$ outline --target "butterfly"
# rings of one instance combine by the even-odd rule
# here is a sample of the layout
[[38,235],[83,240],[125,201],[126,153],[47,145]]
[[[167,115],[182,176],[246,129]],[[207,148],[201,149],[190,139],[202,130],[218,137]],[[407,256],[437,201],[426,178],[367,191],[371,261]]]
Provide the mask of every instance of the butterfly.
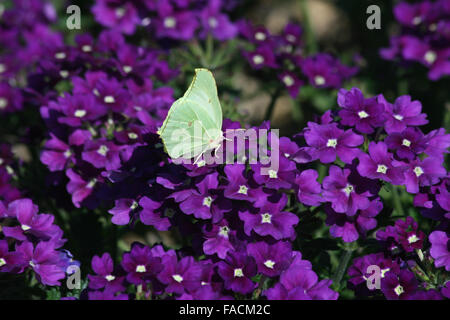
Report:
[[216,83],[213,75],[209,70],[202,68],[197,68],[193,79],[189,87],[183,96],[174,102],[171,106],[167,116],[158,132],[164,145],[166,151],[172,159],[177,159],[181,158],[186,159],[196,158],[194,163],[195,165],[202,155],[207,152],[213,150],[217,151],[221,146],[224,136],[222,130],[222,109],[218,96]]

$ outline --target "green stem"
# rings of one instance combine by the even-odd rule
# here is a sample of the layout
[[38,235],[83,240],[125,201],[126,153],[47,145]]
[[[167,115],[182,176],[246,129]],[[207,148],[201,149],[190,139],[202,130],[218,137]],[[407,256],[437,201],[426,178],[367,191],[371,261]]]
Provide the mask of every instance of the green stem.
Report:
[[392,186],[392,194],[394,206],[395,210],[399,215],[404,216],[404,213],[403,208],[401,202],[400,196],[398,192],[398,190],[396,186]]
[[282,91],[282,87],[280,86],[278,86],[271,98],[270,104],[266,110],[264,120],[270,120],[272,116],[274,110],[275,104]]
[[317,52],[317,44],[315,40],[315,36],[312,29],[308,13],[308,9],[307,0],[299,0],[302,17],[303,27],[305,31],[307,50],[308,48],[308,54],[313,54]]
[[346,248],[340,259],[338,267],[333,278],[333,282],[334,284],[339,286],[346,271],[354,250],[354,249],[349,247],[347,248]]

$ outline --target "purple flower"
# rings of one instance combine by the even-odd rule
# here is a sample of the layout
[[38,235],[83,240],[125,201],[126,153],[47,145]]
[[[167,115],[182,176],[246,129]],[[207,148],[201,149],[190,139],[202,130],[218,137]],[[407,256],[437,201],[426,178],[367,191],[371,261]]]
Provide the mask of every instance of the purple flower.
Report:
[[189,189],[186,191],[180,191],[184,193],[182,202],[180,204],[180,209],[187,214],[193,214],[196,218],[203,219],[209,219],[213,217],[214,222],[220,221],[223,216],[223,213],[232,209],[230,201],[225,199],[221,201],[217,200],[218,196],[214,192],[218,187],[218,173],[213,173],[204,177],[200,182],[196,184],[197,189]]
[[61,285],[59,280],[63,279],[65,276],[65,271],[62,267],[58,265],[59,259],[59,253],[55,249],[55,244],[52,242],[39,242],[35,247],[31,242],[25,241],[16,246],[16,251],[22,254],[24,258],[27,267],[31,267],[35,273],[38,280],[43,284],[52,286]]
[[291,97],[295,99],[298,95],[300,90],[300,87],[304,84],[302,80],[300,80],[296,74],[292,72],[286,71],[279,75],[279,78],[287,89]]
[[369,147],[369,155],[364,153],[358,157],[360,162],[357,168],[360,175],[371,179],[380,179],[396,185],[401,185],[404,181],[404,176],[402,171],[400,168],[394,167],[393,162],[392,154],[387,151],[387,145],[383,142],[370,142]]
[[19,110],[23,108],[22,104],[23,100],[22,96],[19,90],[10,86],[7,82],[0,82],[0,113],[5,112],[13,112]]
[[346,131],[338,129],[337,124],[336,123],[320,125],[313,122],[308,122],[308,128],[304,134],[305,139],[308,145],[310,146],[313,157],[318,158],[323,163],[330,163],[335,161],[337,155],[344,163],[351,163],[353,159],[357,157],[362,152],[357,147],[363,143],[365,139],[361,136],[356,134],[350,129]]
[[349,177],[351,173],[351,169],[342,169],[337,166],[332,165],[329,170],[329,176],[325,177],[323,181],[323,199],[331,203],[332,208],[337,212],[352,216],[359,210],[363,210],[367,209],[370,203],[369,198],[371,195],[369,191],[366,191],[362,193],[357,192],[356,186],[349,182]]
[[287,201],[287,197],[283,194],[275,203],[267,201],[259,208],[256,210],[249,210],[239,211],[239,217],[244,223],[244,230],[246,234],[250,236],[252,231],[259,235],[264,236],[270,235],[277,240],[280,240],[286,238],[295,238],[295,233],[294,226],[299,222],[299,218],[293,213],[280,211],[286,206]]
[[389,134],[384,141],[387,145],[390,150],[395,150],[397,157],[404,159],[413,160],[417,155],[421,153],[425,150],[426,144],[423,133],[418,129],[410,127],[401,132]]
[[408,95],[401,96],[397,98],[394,104],[387,102],[381,94],[378,98],[378,101],[385,106],[385,110],[388,116],[385,125],[385,129],[388,134],[400,132],[404,131],[408,126],[420,126],[428,123],[428,120],[426,120],[426,114],[421,113],[422,107],[421,103],[417,100],[411,101],[411,97]]
[[431,8],[431,3],[427,1],[411,4],[405,2],[401,2],[394,7],[394,13],[395,17],[399,22],[405,26],[410,27],[415,27],[425,22],[425,20]]
[[366,99],[358,88],[353,88],[348,91],[344,89],[341,89],[338,94],[338,105],[343,108],[339,111],[339,115],[341,118],[341,123],[350,126],[355,127],[357,131],[368,134],[373,133],[375,128],[383,126],[385,120],[384,111],[385,113],[384,106],[374,97]]
[[157,37],[162,38],[166,37],[178,40],[190,40],[193,36],[198,26],[198,22],[192,12],[188,11],[175,11],[173,7],[168,0],[160,0],[157,5],[157,18],[154,24]]
[[352,242],[357,240],[361,235],[366,236],[367,232],[373,229],[377,226],[377,221],[375,218],[383,208],[382,202],[378,199],[372,201],[366,209],[357,211],[356,215],[350,216],[344,213],[337,213],[329,206],[324,207],[327,215],[326,224],[330,226],[330,232],[331,236],[341,238],[345,242]]
[[96,20],[101,24],[127,34],[133,34],[135,30],[136,25],[140,23],[138,13],[132,2],[128,2],[126,1],[121,3],[114,0],[96,0],[95,4],[92,8],[92,12]]
[[282,271],[288,268],[291,262],[292,250],[290,243],[286,242],[279,241],[272,245],[270,245],[265,242],[260,242],[252,243],[248,244],[247,249],[248,254],[254,258],[258,268],[258,273],[260,273],[270,277],[274,277],[280,275]]
[[72,196],[72,201],[75,206],[79,208],[82,201],[84,200],[92,193],[95,186],[98,182],[96,178],[91,179],[90,181],[86,181],[72,169],[68,169],[66,172],[67,177],[71,180],[69,182],[67,185],[67,190]]
[[381,289],[383,293],[388,300],[406,300],[412,297],[416,291],[418,285],[414,275],[415,274],[408,270],[401,270],[397,273],[391,271],[387,272],[384,278],[381,282]]
[[278,64],[276,62],[276,58],[272,49],[269,45],[264,44],[260,46],[255,50],[251,52],[244,52],[244,56],[246,57],[250,64],[254,69],[258,70],[264,67],[277,68]]
[[138,285],[141,284],[145,284],[149,280],[153,279],[164,267],[161,263],[161,258],[153,255],[149,247],[142,245],[138,243],[134,243],[132,247],[130,252],[123,255],[122,265],[125,271],[128,272],[126,279],[131,283]]
[[419,187],[426,186],[431,186],[437,184],[439,180],[447,175],[447,171],[442,165],[441,159],[430,157],[423,160],[418,159],[410,162],[406,165],[406,169],[404,173],[405,179],[406,190],[411,193],[419,193]]
[[0,240],[0,272],[16,272],[20,271],[25,263],[24,259],[21,253],[13,251],[9,251],[8,244],[7,240]]
[[58,99],[58,110],[62,112],[65,116],[57,118],[59,122],[73,127],[77,127],[81,126],[84,121],[91,121],[97,119],[102,116],[106,113],[106,109],[101,105],[97,104],[93,95],[85,95],[77,94],[73,95],[67,94],[63,97]]
[[210,33],[217,39],[220,41],[223,41],[234,38],[238,32],[238,28],[229,20],[228,16],[220,12],[223,1],[219,0],[213,0],[209,1],[207,6],[200,14],[200,19],[203,25],[204,30],[205,34]]
[[138,206],[138,203],[132,199],[118,199],[120,200],[115,200],[115,207],[109,210],[108,212],[113,215],[112,219],[111,220],[114,224],[119,225],[125,225],[129,223],[130,221],[130,212],[134,211]]
[[228,252],[234,250],[234,246],[230,240],[236,236],[236,231],[230,229],[228,222],[223,218],[218,224],[214,224],[209,231],[205,228],[203,232],[206,240],[203,244],[203,249],[204,253],[208,255],[212,255],[216,254],[221,259],[225,259]]
[[313,56],[301,60],[300,64],[302,71],[308,78],[311,85],[321,88],[336,88],[340,87],[343,81],[351,77],[357,72],[357,68],[350,68],[341,64],[337,59],[327,54],[320,53]]
[[318,281],[318,277],[315,272],[309,269],[300,268],[293,264],[290,268],[282,273],[280,278],[280,282],[276,284],[273,288],[267,290],[263,293],[270,300],[336,300],[338,297],[338,293],[329,288],[332,282],[331,280],[326,280]]
[[450,271],[450,258],[449,243],[450,243],[448,235],[442,231],[433,231],[429,236],[429,240],[431,244],[430,255],[435,259],[434,263],[437,268],[445,267],[446,271]]
[[97,256],[93,257],[91,265],[93,270],[97,275],[88,275],[89,281],[89,288],[97,290],[104,288],[113,292],[123,291],[126,288],[122,285],[124,277],[115,276],[113,270],[114,268],[112,259],[109,253],[104,253],[101,257]]
[[168,218],[164,216],[164,214],[166,207],[162,204],[147,197],[142,197],[138,204],[143,208],[139,215],[140,219],[145,225],[149,225],[154,226],[157,230],[164,231],[169,230],[171,224]]
[[105,139],[101,139],[93,141],[91,140],[87,141],[84,147],[84,151],[82,153],[82,159],[90,163],[95,167],[100,169],[104,168],[107,170],[114,170],[118,169],[121,165],[121,160],[119,154],[121,148],[112,142]]
[[201,285],[200,276],[201,276],[202,268],[201,264],[194,261],[193,257],[189,256],[185,257],[178,261],[176,255],[167,255],[162,257],[163,270],[158,275],[157,279],[167,286],[165,289],[166,292],[171,293],[183,294],[187,290],[188,292],[197,290]]
[[322,201],[322,197],[320,195],[321,191],[321,184],[317,181],[318,177],[318,172],[312,169],[308,169],[303,171],[297,175],[295,180],[295,184],[298,188],[297,196],[300,202],[306,205],[315,206],[319,205]]
[[257,267],[254,258],[238,251],[233,253],[229,253],[227,259],[218,263],[218,273],[224,281],[225,288],[237,293],[246,294],[250,293],[256,288],[257,284],[250,279],[257,274]]
[[245,173],[246,169],[245,165],[241,164],[230,164],[225,166],[224,170],[228,183],[224,189],[224,196],[229,199],[238,200],[244,200],[252,202],[256,201],[256,199],[260,197],[262,193],[261,188],[253,180],[250,175]]
[[3,227],[3,233],[7,236],[22,241],[27,240],[27,235],[32,235],[47,240],[56,237],[60,234],[60,228],[53,224],[54,216],[50,214],[38,214],[38,207],[32,203],[31,199],[19,199],[10,203],[8,207],[8,216],[16,218],[21,226],[9,227]]
[[[260,163],[255,164],[251,166],[254,173],[254,179],[257,183],[261,184],[265,184],[266,188],[279,189],[285,188],[289,190],[294,182],[297,168],[295,162],[288,159],[280,155],[278,169],[270,169],[272,165],[264,165]],[[262,168],[269,169],[267,172],[268,174],[263,175],[261,172]]]

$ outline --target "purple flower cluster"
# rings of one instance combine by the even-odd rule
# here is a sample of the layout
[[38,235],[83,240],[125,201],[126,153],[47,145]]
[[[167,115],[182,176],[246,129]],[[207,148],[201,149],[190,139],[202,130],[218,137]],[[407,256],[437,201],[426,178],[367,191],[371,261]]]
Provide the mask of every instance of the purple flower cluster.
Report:
[[50,29],[50,23],[54,22],[56,18],[56,12],[51,3],[46,1],[36,0],[20,0],[14,2],[13,6],[5,8],[3,4],[0,13],[1,22],[0,27],[0,113],[5,113],[14,112],[23,109],[23,104],[25,99],[23,89],[26,85],[26,79],[23,75],[31,70],[35,63],[45,56],[47,46],[59,45],[62,41],[62,37]]
[[450,1],[446,0],[427,1],[413,3],[401,2],[394,7],[394,14],[397,20],[402,25],[402,31],[400,35],[391,38],[390,48],[380,49],[381,56],[385,59],[392,60],[397,59],[410,62],[416,62],[420,63],[428,69],[428,78],[432,80],[437,80],[450,74]]
[[41,284],[52,286],[60,285],[60,280],[65,278],[69,266],[78,265],[78,263],[72,259],[72,255],[68,251],[61,249],[66,240],[62,238],[63,234],[62,230],[54,223],[54,216],[50,214],[39,213],[38,207],[30,199],[23,198],[12,201],[7,205],[2,201],[0,201],[0,222],[2,229],[0,244],[0,272],[19,274],[32,272]]
[[355,75],[358,71],[358,67],[349,67],[343,64],[336,58],[328,54],[320,53],[310,56],[305,57],[302,40],[302,35],[303,31],[300,26],[292,23],[287,24],[280,35],[273,35],[263,26],[255,26],[246,21],[240,21],[238,25],[240,34],[250,44],[250,48],[245,49],[244,54],[253,70],[274,70],[285,88],[293,98],[297,97],[300,89],[305,83],[305,79],[313,86],[319,88],[339,88],[344,81]]
[[[382,293],[388,300],[440,300],[448,297],[448,289],[444,274],[443,282],[435,272],[443,272],[439,270],[432,270],[433,259],[436,268],[445,266],[449,270],[449,262],[448,237],[444,231],[435,231],[430,234],[429,239],[432,247],[427,251],[423,251],[426,238],[425,234],[419,230],[417,222],[412,217],[408,217],[404,220],[397,220],[394,226],[387,226],[384,230],[380,228],[376,236],[385,253],[381,252],[367,255],[354,259],[353,264],[349,269],[348,273],[350,277],[349,283],[359,295],[376,295]],[[375,268],[379,269],[380,287],[369,287],[375,283],[373,276]]]
[[190,40],[197,36],[203,38],[210,34],[217,40],[222,41],[234,38],[237,34],[237,28],[230,20],[226,12],[229,10],[229,4],[227,7],[226,1],[218,0],[207,1],[191,0],[174,0],[144,1],[140,2],[127,0],[97,0],[92,9],[95,19],[104,26],[125,34],[133,34],[138,26],[146,28],[158,39],[168,39],[186,41]]
[[[381,186],[380,182],[406,187],[407,192],[416,194],[417,201],[415,205],[431,209],[433,206],[428,197],[436,198],[444,204],[442,208],[436,199],[434,211],[444,211],[448,201],[444,193],[448,194],[447,187],[447,172],[443,164],[445,154],[450,146],[450,135],[443,129],[433,131],[426,135],[418,127],[427,123],[426,115],[421,112],[422,107],[420,101],[412,101],[410,96],[399,96],[394,103],[390,103],[381,95],[366,99],[358,88],[349,90],[341,89],[338,94],[339,109],[334,115],[328,111],[318,123],[310,122],[300,135],[304,141],[296,158],[300,158],[302,163],[310,162],[317,159],[322,163],[331,163],[328,176],[323,179],[321,202],[325,202],[325,210],[328,217],[326,223],[331,226],[330,233],[335,237],[341,237],[346,242],[352,242],[377,226],[376,216],[384,207],[379,195]],[[341,166],[335,165],[338,158],[341,162]],[[445,219],[443,214],[435,220]]]
[[173,89],[161,86],[161,82],[167,82],[176,72],[168,68],[167,62],[159,60],[160,52],[128,44],[122,35],[113,31],[103,31],[96,42],[90,35],[81,35],[76,38],[76,46],[65,46],[52,48],[47,59],[40,60],[39,76],[54,77],[51,81],[70,82],[73,87],[72,92],[66,92],[57,98],[51,90],[40,96],[45,103],[40,109],[42,117],[46,122],[50,132],[50,139],[46,142],[40,159],[53,172],[64,171],[69,179],[67,190],[72,196],[73,203],[77,206],[94,192],[97,186],[104,182],[108,171],[119,169],[132,155],[135,148],[143,144],[143,136],[150,130],[155,128],[162,123],[173,100]]

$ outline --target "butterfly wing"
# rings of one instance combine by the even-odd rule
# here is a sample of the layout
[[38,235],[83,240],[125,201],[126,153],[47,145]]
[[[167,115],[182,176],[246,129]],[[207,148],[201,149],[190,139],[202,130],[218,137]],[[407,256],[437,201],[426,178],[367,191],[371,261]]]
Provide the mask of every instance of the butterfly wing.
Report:
[[195,69],[196,73],[190,86],[183,97],[174,102],[170,109],[167,117],[158,133],[160,134],[167,152],[171,158],[176,159],[181,157],[188,159],[195,157],[208,150],[211,141],[219,140],[222,135],[221,129],[222,125],[222,112],[213,75],[209,70],[203,69]]

